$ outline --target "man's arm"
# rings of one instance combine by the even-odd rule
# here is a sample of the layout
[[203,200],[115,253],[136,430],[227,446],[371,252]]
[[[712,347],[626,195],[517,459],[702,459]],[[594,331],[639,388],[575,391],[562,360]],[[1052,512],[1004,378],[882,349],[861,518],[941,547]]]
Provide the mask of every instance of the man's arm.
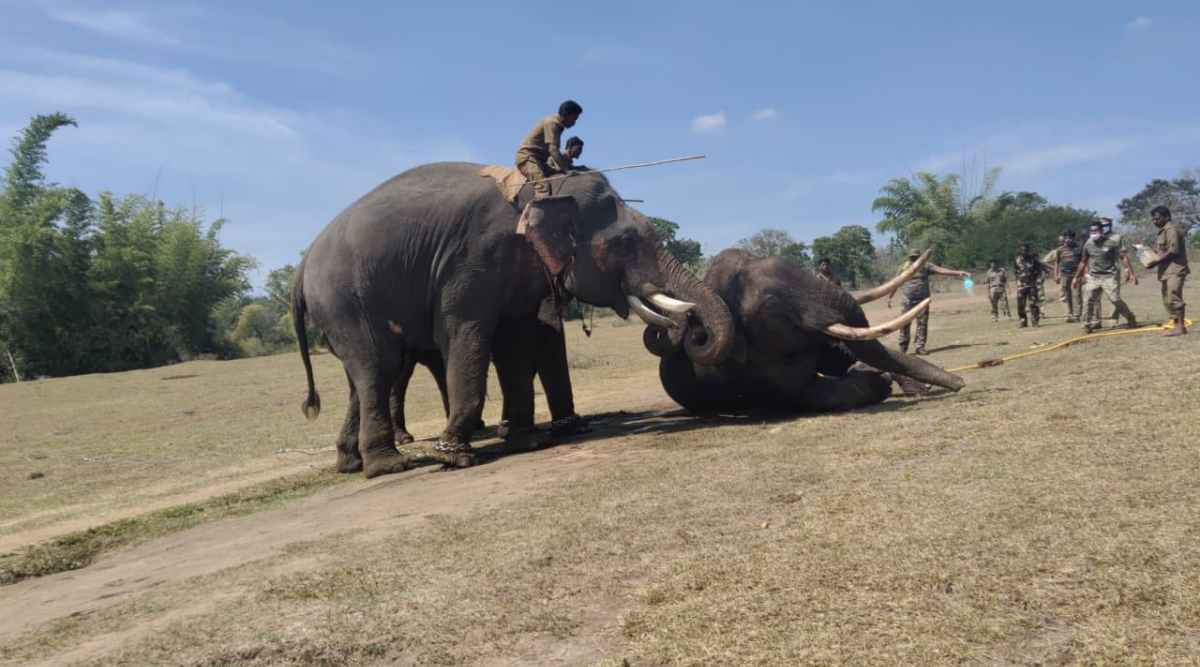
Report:
[[1055,282],[1058,283],[1061,281],[1061,259],[1063,252],[1062,247],[1056,251],[1053,269]]
[[1126,251],[1122,248],[1119,255],[1120,263],[1126,268],[1126,282],[1131,282],[1135,285],[1139,285],[1139,280],[1132,266]]
[[1082,287],[1084,274],[1086,275],[1089,262],[1089,258],[1087,254],[1083,254],[1080,264],[1079,264],[1076,269],[1074,278],[1072,282],[1072,287]]
[[561,152],[560,145],[561,136],[563,129],[562,125],[557,122],[551,122],[546,124],[544,131],[544,140],[548,147],[549,159],[552,165],[556,168],[564,171],[569,168],[570,162]]
[[1181,255],[1182,243],[1182,232],[1176,230],[1176,233],[1167,233],[1166,248],[1152,261],[1145,264],[1146,268],[1153,268],[1165,262],[1172,260]]
[[931,264],[927,264],[927,268],[933,273],[940,275],[955,277],[967,277],[971,274],[965,271],[950,269]]

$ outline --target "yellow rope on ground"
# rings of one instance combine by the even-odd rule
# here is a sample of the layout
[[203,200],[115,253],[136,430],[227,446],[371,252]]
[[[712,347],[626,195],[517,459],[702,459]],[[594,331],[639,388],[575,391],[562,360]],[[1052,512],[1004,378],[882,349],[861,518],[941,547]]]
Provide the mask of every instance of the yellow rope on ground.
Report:
[[[1010,361],[1049,352],[1063,349],[1079,342],[1106,337],[1147,333],[1166,330],[1173,326],[1173,322],[1169,321],[1164,323],[1147,325],[1132,329],[1116,330],[1087,334],[1067,339],[1052,345],[993,359],[984,360],[976,363],[946,370],[953,373],[979,368],[983,368],[1001,365]],[[1185,326],[1192,326],[1192,320],[1184,318]]]

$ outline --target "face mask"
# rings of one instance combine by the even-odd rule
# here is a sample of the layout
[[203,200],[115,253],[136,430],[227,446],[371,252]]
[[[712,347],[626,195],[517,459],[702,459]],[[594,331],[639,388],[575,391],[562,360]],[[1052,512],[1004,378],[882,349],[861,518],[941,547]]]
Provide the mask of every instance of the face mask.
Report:
[[1098,240],[1101,236],[1101,233],[1097,232],[1094,232],[1090,233],[1090,238],[1094,240]]

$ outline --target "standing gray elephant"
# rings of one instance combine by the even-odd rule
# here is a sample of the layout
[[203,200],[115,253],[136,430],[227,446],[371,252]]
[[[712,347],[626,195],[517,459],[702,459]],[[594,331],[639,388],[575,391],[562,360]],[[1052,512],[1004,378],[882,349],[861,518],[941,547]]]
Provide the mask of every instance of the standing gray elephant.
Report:
[[[875,327],[868,324],[860,304],[879,298],[904,281],[928,259],[928,252],[904,273],[887,284],[856,296],[783,258],[757,258],[741,250],[725,250],[715,258],[703,281],[728,304],[735,323],[736,339],[733,352],[725,361],[707,365],[688,358],[679,345],[691,332],[648,327],[645,338],[647,348],[660,357],[660,378],[667,393],[685,408],[700,413],[758,410],[811,411],[840,411],[877,403],[890,396],[891,374],[956,390],[964,386],[961,378],[920,359],[885,348],[877,339],[900,328],[928,306],[928,300],[892,321]],[[862,371],[853,367],[860,361],[878,370]]]
[[[651,225],[622,201],[601,173],[581,172],[554,182],[555,196],[531,201],[528,187],[514,206],[506,200],[491,179],[481,177],[482,164],[438,163],[411,169],[383,183],[337,216],[309,247],[299,268],[291,304],[309,389],[302,409],[310,420],[318,416],[319,406],[303,324],[306,314],[324,333],[334,354],[342,361],[351,389],[351,402],[337,445],[339,471],[363,471],[367,477],[406,470],[411,463],[396,450],[388,398],[408,354],[438,352],[445,361],[449,418],[434,450],[440,460],[457,468],[474,464],[469,437],[481,419],[489,360],[495,363],[510,423],[517,432],[532,428],[538,313],[553,312],[544,304],[560,288],[584,302],[613,309],[623,318],[632,310],[649,323],[672,326],[667,314],[686,315],[692,332],[683,348],[699,363],[718,364],[726,357],[733,342],[732,318],[722,301],[660,247]],[[523,207],[527,212],[520,234],[517,222]]]

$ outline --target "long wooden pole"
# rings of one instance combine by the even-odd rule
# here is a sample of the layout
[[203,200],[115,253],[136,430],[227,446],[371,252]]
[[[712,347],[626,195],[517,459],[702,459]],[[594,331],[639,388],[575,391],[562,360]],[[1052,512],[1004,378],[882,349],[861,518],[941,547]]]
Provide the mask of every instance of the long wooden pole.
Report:
[[586,171],[574,172],[552,176],[542,179],[539,182],[555,181],[577,175],[585,175],[589,173],[605,173],[624,170],[662,165],[672,163],[704,159],[707,157],[701,154],[646,162],[629,164],[599,169],[591,169]]

